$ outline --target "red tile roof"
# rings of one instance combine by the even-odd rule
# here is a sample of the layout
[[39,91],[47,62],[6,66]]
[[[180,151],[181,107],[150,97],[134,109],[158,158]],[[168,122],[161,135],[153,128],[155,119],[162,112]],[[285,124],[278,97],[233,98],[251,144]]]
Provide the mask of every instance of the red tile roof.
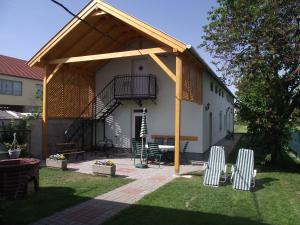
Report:
[[45,74],[44,70],[38,67],[29,67],[26,63],[27,61],[7,56],[1,55],[0,56],[0,74],[10,75],[20,77],[31,79],[42,80]]

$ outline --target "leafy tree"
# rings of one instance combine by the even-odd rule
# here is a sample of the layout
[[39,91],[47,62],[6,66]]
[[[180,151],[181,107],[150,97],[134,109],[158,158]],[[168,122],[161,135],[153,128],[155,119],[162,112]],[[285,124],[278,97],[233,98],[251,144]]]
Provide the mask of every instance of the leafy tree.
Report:
[[266,150],[272,153],[272,159],[274,163],[280,159],[280,154],[288,142],[291,114],[300,104],[300,23],[300,1],[292,0],[218,0],[219,7],[211,9],[208,16],[209,24],[203,28],[205,32],[201,46],[210,52],[215,59],[214,63],[227,82],[233,82],[238,88],[237,96],[240,107],[241,117],[248,122],[248,131],[261,136],[261,143],[265,144]]

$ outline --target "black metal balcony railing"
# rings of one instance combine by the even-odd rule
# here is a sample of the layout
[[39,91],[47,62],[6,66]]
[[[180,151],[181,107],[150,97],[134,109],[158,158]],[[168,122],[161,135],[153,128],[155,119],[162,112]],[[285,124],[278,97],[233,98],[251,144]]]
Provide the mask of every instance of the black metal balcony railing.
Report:
[[94,122],[91,123],[91,120],[96,120],[96,121],[100,119],[104,121],[120,104],[120,100],[135,100],[156,99],[156,79],[154,75],[138,75],[129,74],[125,75],[119,75],[114,77],[94,98],[86,107],[78,118],[76,118],[65,132],[65,142],[75,141],[81,138],[84,139],[85,136],[84,131],[90,126],[96,126]]
[[156,98],[156,80],[155,76],[151,75],[120,75],[122,76],[118,76],[114,77],[114,88],[115,88],[114,92],[115,98],[122,99],[143,99],[143,98],[147,99]]

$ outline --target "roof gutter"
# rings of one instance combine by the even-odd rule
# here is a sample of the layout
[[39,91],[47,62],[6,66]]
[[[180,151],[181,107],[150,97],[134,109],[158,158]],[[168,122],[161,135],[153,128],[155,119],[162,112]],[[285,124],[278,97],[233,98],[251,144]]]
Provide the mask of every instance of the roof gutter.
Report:
[[214,79],[216,79],[219,84],[221,84],[232,97],[235,98],[235,96],[229,89],[220,79],[210,67],[202,58],[198,53],[193,46],[189,45],[186,46],[188,51],[198,60],[204,65],[205,65],[206,68],[208,72],[212,75]]

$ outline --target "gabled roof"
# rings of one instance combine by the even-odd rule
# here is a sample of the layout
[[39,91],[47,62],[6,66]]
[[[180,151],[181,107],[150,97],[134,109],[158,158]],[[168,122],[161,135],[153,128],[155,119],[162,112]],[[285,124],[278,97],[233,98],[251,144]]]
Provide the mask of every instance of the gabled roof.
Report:
[[[165,45],[169,46],[177,51],[182,52],[186,50],[187,46],[183,43],[178,40],[143,22],[123,12],[100,0],[92,0],[89,4],[82,9],[77,16],[95,26],[101,25],[102,21],[101,20],[97,21],[95,20],[96,16],[91,16],[95,13],[100,11],[110,16],[115,19],[121,24],[130,26],[134,30],[130,30],[131,32],[135,32],[138,34],[144,35],[151,38],[156,41]],[[47,43],[28,61],[29,66],[38,65],[41,60],[47,58],[47,53],[51,52],[57,44],[63,40],[66,36],[72,32],[76,33],[76,29],[81,30],[85,35],[87,30],[81,27],[83,23],[84,27],[89,27],[76,17],[75,17],[67,24]],[[107,33],[111,29],[105,30],[104,27],[104,23],[100,28],[103,28],[103,33]]]
[[[226,86],[209,67],[194,49],[190,46],[151,26],[131,16],[100,0],[93,0],[76,15],[96,28],[96,29],[91,28],[85,23],[75,17],[67,24],[47,43],[28,61],[28,65],[33,66],[43,66],[43,60],[51,60],[60,58],[89,55],[104,53],[108,53],[121,50],[136,38],[141,36],[148,38],[159,46],[166,46],[171,48],[175,51],[182,52],[186,52],[194,56],[200,63],[204,64],[211,75],[234,97],[234,96]],[[79,67],[91,71],[97,71],[104,62],[87,62],[83,64],[78,63]],[[97,29],[102,31],[103,35],[99,34],[96,30]],[[93,16],[98,13],[102,16]]]
[[7,56],[1,55],[0,56],[0,74],[15,76],[25,78],[38,80],[42,80],[45,74],[43,69],[38,67],[31,67],[27,65],[25,60],[23,60]]

